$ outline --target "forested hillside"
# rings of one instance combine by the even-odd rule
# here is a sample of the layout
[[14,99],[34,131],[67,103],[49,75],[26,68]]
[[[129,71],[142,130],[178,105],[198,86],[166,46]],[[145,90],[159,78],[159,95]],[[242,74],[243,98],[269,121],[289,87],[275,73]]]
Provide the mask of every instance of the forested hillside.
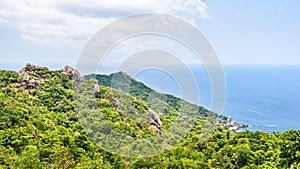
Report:
[[[228,130],[228,118],[182,100],[173,96],[159,93],[153,90],[122,72],[110,75],[90,75],[83,78],[77,70],[67,66],[61,70],[51,70],[47,68],[28,64],[18,72],[4,70],[0,70],[0,168],[90,168],[227,168],[300,168],[300,132],[292,130],[283,133],[245,132],[237,132]],[[117,133],[119,137],[110,137]]]

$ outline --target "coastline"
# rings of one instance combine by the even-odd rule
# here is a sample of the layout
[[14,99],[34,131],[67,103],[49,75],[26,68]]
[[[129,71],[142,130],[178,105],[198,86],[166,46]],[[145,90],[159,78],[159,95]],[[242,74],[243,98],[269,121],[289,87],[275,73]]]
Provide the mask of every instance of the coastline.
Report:
[[249,126],[250,125],[239,122],[235,121],[230,117],[232,116],[228,116],[227,119],[226,124],[225,122],[224,127],[230,130],[235,131],[239,131],[237,130],[248,128]]

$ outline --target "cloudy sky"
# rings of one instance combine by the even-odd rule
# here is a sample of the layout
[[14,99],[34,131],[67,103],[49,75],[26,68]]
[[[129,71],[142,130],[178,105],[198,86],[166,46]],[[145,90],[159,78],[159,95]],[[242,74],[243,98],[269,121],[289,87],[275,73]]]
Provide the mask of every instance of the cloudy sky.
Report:
[[[135,14],[150,12],[166,13],[181,17],[195,26],[208,38],[216,50],[222,63],[227,64],[300,64],[299,48],[300,40],[300,2],[296,0],[275,0],[269,1],[253,0],[249,1],[231,0],[226,1],[202,0],[121,0],[78,0],[73,2],[68,0],[21,0],[17,1],[5,0],[0,0],[0,69],[18,69],[28,62],[55,68],[59,68],[64,65],[75,65],[80,52],[89,39],[98,31],[108,24],[120,18]],[[155,48],[173,50],[185,59],[185,63],[194,63],[189,57],[190,53],[171,40],[160,37],[151,37],[147,36],[130,39],[110,53],[112,59],[106,62],[118,61],[117,56],[127,55],[139,49]]]

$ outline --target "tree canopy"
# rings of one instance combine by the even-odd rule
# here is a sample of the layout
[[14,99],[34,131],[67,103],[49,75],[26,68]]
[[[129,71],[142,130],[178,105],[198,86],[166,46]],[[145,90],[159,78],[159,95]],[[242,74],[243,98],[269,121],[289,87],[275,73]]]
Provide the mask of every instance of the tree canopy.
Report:
[[[191,104],[174,96],[159,93],[139,82],[122,72],[110,75],[87,75],[84,82],[75,82],[60,70],[50,70],[46,68],[41,68],[34,70],[30,67],[25,67],[24,71],[28,72],[28,79],[24,85],[24,76],[12,71],[0,70],[0,168],[90,168],[240,168],[300,168],[300,131],[291,130],[280,133],[250,132],[252,131],[237,132],[228,130],[224,125],[227,117],[216,114],[199,106]],[[122,135],[123,140],[113,140],[106,136],[114,131]],[[100,84],[100,98],[95,98],[93,94],[94,83]],[[135,156],[138,152],[145,156]],[[160,152],[162,146],[166,147]],[[112,82],[117,76],[117,81]],[[29,84],[35,84],[31,88]]]

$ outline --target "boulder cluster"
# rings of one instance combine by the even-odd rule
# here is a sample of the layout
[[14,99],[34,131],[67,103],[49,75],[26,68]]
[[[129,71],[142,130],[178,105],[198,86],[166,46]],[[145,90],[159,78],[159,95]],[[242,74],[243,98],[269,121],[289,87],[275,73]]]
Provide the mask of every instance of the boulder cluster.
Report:
[[[25,67],[20,70],[18,74],[21,80],[21,86],[25,88],[26,89],[35,89],[42,90],[40,83],[41,82],[45,81],[45,79],[50,77],[50,78],[54,76],[54,73],[48,70],[47,68],[35,65],[28,63]],[[73,80],[77,82],[83,82],[84,80],[84,78],[80,75],[79,71],[69,66],[65,66],[63,70],[62,69],[62,74],[66,75],[70,80]]]
[[37,72],[44,72],[46,68],[45,68],[38,66],[27,63],[26,66],[19,71],[19,76],[21,79],[21,86],[22,86],[26,89],[36,89],[41,90],[39,83],[44,81],[46,79],[46,75],[44,74],[40,74]]

